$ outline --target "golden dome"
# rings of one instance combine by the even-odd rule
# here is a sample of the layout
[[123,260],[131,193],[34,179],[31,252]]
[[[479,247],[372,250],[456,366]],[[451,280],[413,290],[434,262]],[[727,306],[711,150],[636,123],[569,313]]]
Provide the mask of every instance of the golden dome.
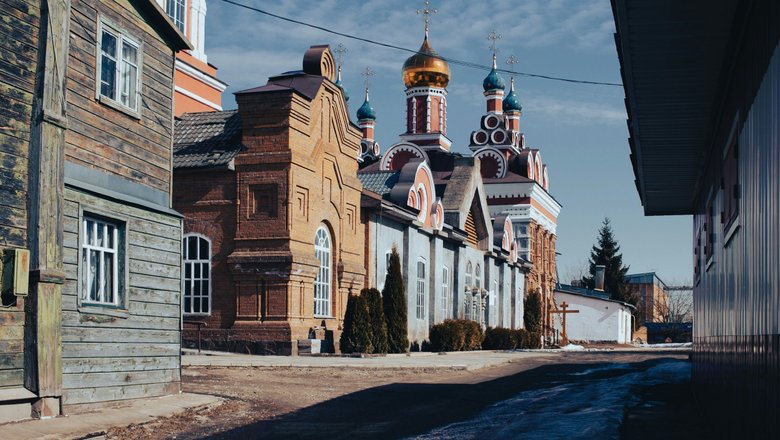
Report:
[[449,82],[450,76],[450,69],[449,64],[438,55],[429,43],[426,37],[417,54],[413,55],[406,60],[403,66],[402,72],[404,85],[408,88],[423,86],[431,86],[435,87],[446,88]]

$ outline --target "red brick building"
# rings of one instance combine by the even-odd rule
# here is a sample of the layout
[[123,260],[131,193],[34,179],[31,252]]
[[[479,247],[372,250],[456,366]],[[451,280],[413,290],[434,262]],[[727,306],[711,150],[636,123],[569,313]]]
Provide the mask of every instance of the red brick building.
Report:
[[[359,225],[360,183],[357,178],[357,160],[361,133],[349,120],[343,92],[336,82],[335,62],[327,46],[312,46],[303,57],[303,69],[270,78],[267,85],[237,93],[238,111],[184,114],[176,124],[174,207],[185,216],[184,235],[184,321],[205,321],[208,347],[246,352],[292,354],[315,339],[324,343],[323,351],[333,351],[340,332],[347,295],[363,287],[365,274],[363,265],[364,235]],[[195,337],[192,330],[186,330],[184,339],[191,342]]]

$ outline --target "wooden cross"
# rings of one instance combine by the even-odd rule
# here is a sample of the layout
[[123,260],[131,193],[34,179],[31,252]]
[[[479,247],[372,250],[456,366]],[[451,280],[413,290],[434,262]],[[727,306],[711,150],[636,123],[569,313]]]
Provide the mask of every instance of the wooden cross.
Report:
[[571,306],[564,301],[561,305],[561,310],[549,310],[548,313],[555,314],[559,313],[563,315],[562,322],[562,334],[561,345],[567,345],[569,341],[566,332],[566,315],[570,313],[579,313],[579,310],[567,310],[567,308]]
[[424,14],[425,30],[425,37],[427,40],[429,31],[430,15],[434,14],[438,12],[436,8],[431,9],[429,0],[425,0],[424,5],[424,9],[417,9],[416,14]]

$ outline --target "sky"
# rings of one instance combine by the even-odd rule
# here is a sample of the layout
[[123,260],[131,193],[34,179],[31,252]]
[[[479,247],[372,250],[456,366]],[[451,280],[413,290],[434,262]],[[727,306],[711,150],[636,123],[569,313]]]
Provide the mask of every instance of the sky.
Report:
[[[654,271],[668,284],[690,283],[692,275],[692,222],[690,216],[644,217],[630,162],[623,87],[579,84],[516,76],[516,90],[524,106],[520,124],[528,146],[539,148],[550,175],[550,193],[562,205],[557,232],[558,272],[562,283],[583,271],[604,217],[609,217],[630,274]],[[433,0],[430,6],[438,11],[430,17],[430,43],[442,57],[482,64],[485,70],[453,65],[448,92],[448,136],[453,142],[453,151],[466,153],[470,132],[477,128],[486,109],[481,80],[487,75],[492,57],[487,36],[494,30],[503,37],[497,42],[499,67],[510,69],[504,61],[512,55],[519,60],[514,71],[600,82],[622,83],[614,41],[614,25],[609,0],[494,0],[490,2]],[[219,0],[209,0],[206,24],[206,51],[209,62],[218,68],[218,77],[230,85],[223,96],[223,109],[236,108],[233,92],[265,84],[269,76],[301,68],[303,54],[310,45],[342,43],[348,50],[343,59],[343,84],[350,95],[349,108],[351,118],[363,101],[364,77],[359,74],[368,66],[376,73],[370,80],[370,101],[377,114],[376,138],[383,151],[399,140],[398,135],[405,131],[405,98],[400,69],[410,53],[378,46],[291,23],[234,6]],[[415,12],[425,6],[422,0],[321,0],[290,0],[278,1],[234,0],[272,13],[352,35],[415,50],[422,44],[424,28],[423,17]]]

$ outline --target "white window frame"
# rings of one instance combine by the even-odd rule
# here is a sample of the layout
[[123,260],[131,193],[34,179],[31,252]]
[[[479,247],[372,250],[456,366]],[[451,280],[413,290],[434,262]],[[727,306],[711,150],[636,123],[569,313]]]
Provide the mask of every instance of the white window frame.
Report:
[[[180,30],[182,34],[186,34],[186,22],[187,10],[186,6],[187,0],[165,0],[164,4],[166,13],[176,27]],[[177,16],[181,13],[181,17]]]
[[482,284],[481,269],[481,265],[477,263],[475,270],[475,286],[478,290],[482,288]]
[[426,317],[425,297],[426,299],[426,277],[427,267],[426,260],[420,257],[417,262],[416,279],[416,318],[423,321]]
[[451,272],[449,267],[445,265],[442,268],[442,274],[441,297],[442,319],[448,319],[448,313],[449,299],[451,287]]
[[315,256],[319,263],[316,277],[314,283],[314,317],[332,317],[332,310],[331,303],[333,278],[332,271],[332,254],[333,244],[331,235],[326,225],[321,224],[315,232],[314,248]]
[[[125,31],[104,18],[100,18],[98,22],[96,52],[96,99],[102,103],[127,114],[140,120],[140,111],[143,56],[143,42],[131,36]],[[116,48],[112,58],[115,63],[114,72],[113,98],[102,93],[102,85],[103,81],[102,72],[103,55],[102,46],[104,32],[110,34],[116,38]],[[122,73],[125,63],[136,68],[136,74],[133,106],[122,102],[122,92],[125,84]],[[135,65],[122,58],[123,46],[132,46],[136,51]]]
[[[182,308],[184,315],[193,316],[207,316],[211,315],[213,302],[212,295],[212,276],[211,267],[212,243],[209,238],[201,234],[194,233],[190,233],[183,236],[182,241],[182,258],[184,265],[183,271]],[[188,243],[190,238],[196,238],[197,242],[196,251],[196,258],[190,258],[190,251]],[[201,292],[196,296],[194,293],[195,282],[201,283],[207,280],[205,295],[201,284]],[[200,240],[207,242],[207,258],[203,258],[200,254]],[[199,312],[193,312],[196,298],[200,303],[201,307]],[[202,305],[204,297],[207,301],[207,306],[204,312]],[[195,270],[196,266],[200,268],[200,272],[199,276],[195,276]],[[187,296],[190,300],[189,309],[186,307],[187,303]],[[189,285],[189,294],[185,293]],[[190,277],[186,276],[189,271]]]
[[[120,270],[120,266],[123,262],[124,254],[120,238],[120,231],[124,230],[120,223],[102,217],[84,214],[80,221],[80,231],[81,235],[79,260],[81,265],[81,271],[79,278],[81,304],[88,306],[95,306],[117,308],[124,306],[121,289],[120,278],[123,274]],[[93,257],[98,259],[98,272],[97,291],[93,294],[91,287],[93,278],[90,273],[90,269]],[[108,255],[113,256],[113,263],[110,270],[112,279],[109,286],[105,280],[105,262]],[[108,245],[103,245],[97,242],[98,232],[104,237],[110,236],[112,242]],[[106,287],[110,288],[111,292],[106,292]]]

